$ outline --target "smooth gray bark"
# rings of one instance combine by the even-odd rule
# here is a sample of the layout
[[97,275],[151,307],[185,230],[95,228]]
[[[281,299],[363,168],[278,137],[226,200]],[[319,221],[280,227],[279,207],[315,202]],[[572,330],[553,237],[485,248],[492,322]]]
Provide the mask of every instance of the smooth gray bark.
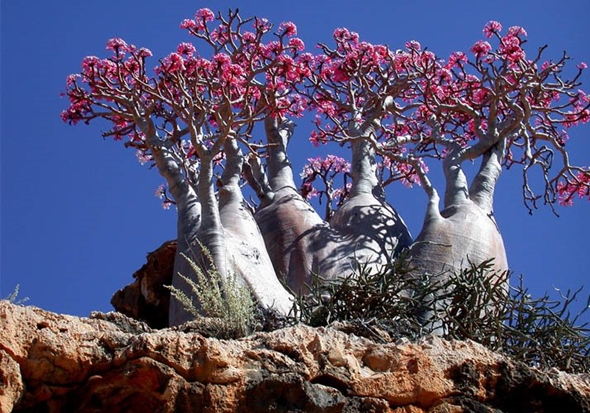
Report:
[[287,315],[292,308],[292,297],[278,280],[260,232],[252,214],[245,206],[240,184],[240,178],[244,159],[235,139],[228,139],[224,146],[227,161],[225,169],[218,184],[219,205],[221,222],[224,228],[230,271],[236,271],[237,275],[252,292],[259,305],[267,309],[273,309],[283,315]]
[[[172,285],[180,290],[188,292],[189,288],[178,274],[192,274],[192,269],[182,254],[190,254],[191,248],[194,244],[202,222],[202,215],[201,204],[198,199],[197,194],[181,171],[177,160],[171,151],[158,136],[151,120],[136,119],[136,122],[146,137],[146,143],[150,149],[159,172],[166,181],[170,193],[175,200],[177,211],[177,248],[174,265]],[[193,318],[180,303],[173,299],[170,304],[169,317],[170,325],[180,324]]]
[[306,284],[310,284],[313,273],[328,277],[331,271],[336,270],[335,266],[330,267],[326,265],[338,256],[333,251],[338,243],[339,237],[298,192],[294,182],[292,167],[287,155],[287,144],[293,133],[293,125],[290,121],[276,119],[268,117],[265,122],[266,134],[269,147],[267,163],[268,173],[268,185],[260,182],[265,178],[258,172],[258,186],[261,205],[255,215],[256,221],[264,238],[267,249],[277,274],[285,278],[289,287],[296,293],[306,290]]
[[255,215],[278,276],[285,276],[291,289],[296,292],[305,292],[316,274],[325,279],[333,279],[344,276],[354,271],[358,260],[376,264],[384,264],[402,248],[411,245],[411,238],[406,226],[393,209],[383,200],[376,197],[374,193],[379,191],[375,170],[373,151],[368,144],[360,140],[353,144],[353,178],[352,195],[335,215],[328,225],[297,191],[294,181],[292,168],[287,155],[287,143],[293,132],[290,122],[268,118],[266,122],[266,130],[269,147],[267,161],[269,185],[263,184],[260,172],[251,174],[260,178],[254,185],[261,200],[261,205]]
[[355,248],[355,256],[363,263],[386,264],[403,249],[409,247],[412,242],[412,238],[407,227],[401,218],[382,195],[382,190],[376,176],[376,163],[374,150],[369,142],[360,138],[352,141],[352,160],[351,165],[352,185],[349,197],[338,211],[334,215],[330,221],[331,226],[346,237],[345,242]]
[[[456,273],[469,266],[470,262],[477,265],[491,258],[494,258],[494,267],[489,276],[509,270],[503,240],[493,215],[493,192],[501,170],[501,159],[504,147],[501,142],[491,148],[483,155],[480,169],[474,178],[471,187],[467,187],[467,180],[461,168],[461,161],[458,148],[452,151],[443,162],[446,184],[443,210],[439,211],[436,191],[431,195],[423,227],[411,248],[409,256],[412,265],[416,270],[416,274],[430,274],[433,282],[443,282],[451,271]],[[422,314],[423,319],[428,319],[430,314]],[[438,303],[441,308],[445,303]]]

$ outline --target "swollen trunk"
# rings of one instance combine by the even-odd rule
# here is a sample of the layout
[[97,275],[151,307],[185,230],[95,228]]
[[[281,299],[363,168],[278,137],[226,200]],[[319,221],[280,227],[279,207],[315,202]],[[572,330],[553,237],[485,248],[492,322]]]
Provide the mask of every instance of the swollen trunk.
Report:
[[412,239],[407,227],[395,210],[391,207],[380,193],[382,189],[379,185],[375,172],[376,165],[374,152],[369,142],[360,138],[352,141],[352,186],[350,196],[339,210],[335,213],[330,222],[331,226],[345,237],[344,244],[349,250],[348,254],[365,263],[380,265],[386,264],[403,249],[411,245]]
[[[508,265],[503,241],[493,215],[493,191],[501,170],[500,160],[504,148],[499,144],[483,156],[481,168],[475,177],[472,186],[468,188],[466,179],[461,167],[462,160],[454,156],[458,152],[450,152],[443,164],[446,180],[445,207],[440,213],[432,196],[423,227],[410,251],[411,266],[415,268],[415,275],[429,274],[433,282],[444,282],[452,271],[457,273],[473,264],[478,265],[490,258],[494,258],[494,268],[488,273],[490,277],[500,274],[508,269]],[[433,315],[427,311],[421,315],[425,321]],[[441,308],[446,304],[440,301],[435,307]],[[434,197],[439,200],[435,192]]]
[[267,309],[273,309],[283,315],[287,315],[292,307],[292,298],[279,281],[276,275],[261,234],[252,214],[245,207],[244,201],[239,183],[243,160],[234,139],[228,139],[225,144],[225,151],[227,159],[227,164],[221,179],[219,191],[219,202],[221,222],[225,231],[230,271],[236,271],[237,275],[252,292],[258,304]]

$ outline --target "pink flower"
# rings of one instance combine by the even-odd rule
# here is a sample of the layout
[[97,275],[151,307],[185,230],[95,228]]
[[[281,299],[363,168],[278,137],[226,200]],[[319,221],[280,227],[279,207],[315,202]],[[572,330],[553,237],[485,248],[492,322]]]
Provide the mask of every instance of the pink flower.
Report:
[[66,81],[67,86],[69,87],[75,84],[76,80],[82,76],[79,74],[71,74],[67,76]]
[[350,164],[343,158],[333,155],[327,155],[323,165],[326,170],[332,168],[336,172],[350,172]]
[[[140,68],[139,64],[135,58],[131,57],[126,60],[124,64],[124,65],[126,72],[132,74],[138,74]],[[125,73],[125,71],[122,72]]]
[[222,66],[231,63],[231,57],[224,53],[217,53],[219,54],[215,54],[212,58],[212,61],[216,63],[217,65]]
[[298,94],[294,94],[290,96],[291,100],[291,103],[289,111],[293,116],[298,117],[302,117],[305,111],[308,107],[308,103],[307,99],[302,96]]
[[479,58],[489,53],[491,49],[491,45],[488,42],[479,40],[481,41],[478,41],[472,46],[471,51],[475,54],[477,58]]
[[242,32],[241,38],[244,43],[251,43],[255,41],[256,37],[256,36],[254,33],[246,31],[248,32]]
[[185,19],[181,22],[180,27],[182,29],[193,29],[197,27],[197,23],[194,20],[190,19]]
[[334,103],[330,101],[319,96],[317,99],[316,103],[314,105],[317,110],[320,114],[325,114],[328,116],[334,116],[336,113],[336,107]]
[[417,51],[421,50],[421,45],[418,41],[412,40],[405,43],[405,47],[409,50],[412,50]]
[[279,28],[279,32],[288,37],[294,36],[297,35],[297,29],[296,25],[292,22],[284,22],[280,24]]
[[261,45],[261,53],[264,57],[268,59],[272,59],[276,56],[277,56],[281,53],[282,47],[281,43],[277,41],[272,41],[265,45]]
[[462,66],[463,63],[468,61],[466,54],[462,52],[453,52],[449,58],[448,65],[447,63],[447,68],[450,69],[458,66]]
[[347,182],[344,188],[338,188],[334,189],[331,195],[333,199],[337,201],[345,197],[349,194],[352,187],[352,182]]
[[256,18],[254,22],[254,28],[258,31],[265,33],[269,31],[272,26],[268,19],[264,18]]
[[357,43],[359,39],[359,37],[358,33],[349,31],[348,29],[344,28],[336,28],[333,34],[334,39],[338,42],[348,42]]
[[133,50],[133,46],[130,47],[125,41],[119,38],[113,38],[108,41],[106,47],[107,50],[113,50],[117,55],[120,53],[124,54],[126,52],[131,51]]
[[502,39],[498,52],[502,55],[505,55],[507,59],[513,62],[524,59],[525,55],[524,51],[521,47],[521,42],[519,38],[514,36],[507,36]]
[[230,83],[234,83],[236,84],[243,81],[242,77],[244,73],[244,71],[242,67],[236,64],[228,64],[223,66],[223,72],[221,76],[223,79]]
[[584,62],[580,62],[580,63],[576,65],[577,68],[581,70],[587,69],[588,65]]
[[203,21],[208,22],[213,21],[215,16],[213,12],[210,9],[206,8],[200,8],[196,13],[196,18]]
[[590,172],[586,170],[578,173],[575,179],[571,181],[559,182],[557,186],[559,204],[566,206],[569,206],[573,205],[573,199],[576,195],[580,198],[587,197],[590,201]]
[[99,57],[93,56],[88,56],[83,58],[82,63],[82,72],[85,74],[91,74],[93,73],[93,69],[96,69],[100,61]]
[[154,195],[158,198],[163,198],[165,193],[165,188],[164,184],[162,184],[158,186],[154,192]]
[[499,22],[495,21],[490,21],[484,26],[483,33],[486,38],[491,38],[494,33],[498,33],[502,30],[502,26]]
[[317,189],[313,187],[311,183],[304,183],[301,189],[301,192],[305,199],[309,200],[320,195],[320,193]]
[[151,155],[140,149],[138,149],[136,153],[136,156],[141,165],[143,165],[146,163],[151,161],[152,160]]
[[227,26],[223,25],[221,25],[215,29],[210,35],[211,39],[219,43],[223,43],[229,41],[229,37],[228,30]]
[[181,55],[177,53],[171,53],[164,61],[167,65],[166,69],[171,73],[174,72],[185,69],[184,62],[184,61]]
[[451,82],[453,78],[451,71],[449,69],[442,67],[444,68],[439,68],[437,72],[437,76],[438,76],[441,82]]
[[291,38],[289,41],[288,46],[291,47],[297,51],[301,51],[305,49],[305,46],[303,41],[299,38]]
[[325,139],[325,137],[323,133],[319,133],[316,131],[312,131],[310,135],[309,140],[314,146],[314,147],[318,147],[320,143],[325,143],[324,137]]
[[144,58],[153,56],[152,51],[146,48],[140,48],[138,52],[137,51],[137,56],[141,58]]
[[508,29],[508,32],[507,36],[517,36],[521,35],[521,36],[525,37],[528,35],[525,29],[519,26],[513,26]]
[[181,55],[192,56],[195,52],[196,50],[193,44],[185,42],[179,44],[177,48],[177,52]]

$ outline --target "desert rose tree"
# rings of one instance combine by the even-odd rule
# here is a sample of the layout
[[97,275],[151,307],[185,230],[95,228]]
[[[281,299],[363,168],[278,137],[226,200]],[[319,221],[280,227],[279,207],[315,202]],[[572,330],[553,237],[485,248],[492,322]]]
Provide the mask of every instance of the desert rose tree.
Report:
[[[567,128],[589,120],[589,97],[577,89],[581,65],[571,81],[563,78],[567,56],[555,62],[542,60],[542,51],[528,57],[522,48],[526,33],[516,26],[503,35],[498,22],[488,24],[483,33],[498,44],[494,49],[487,41],[478,41],[469,53],[455,53],[444,62],[412,40],[402,51],[361,41],[357,34],[341,28],[334,32],[335,47],[321,45],[319,54],[304,53],[294,23],[282,23],[275,31],[266,19],[244,19],[231,10],[226,18],[203,8],[180,25],[194,37],[199,50],[191,43],[184,43],[149,70],[151,52],[116,39],[109,41],[110,58],[86,57],[80,74],[68,76],[66,93],[71,103],[61,118],[73,124],[103,119],[113,126],[104,134],[136,149],[141,160],[155,165],[168,184],[159,191],[167,204],[175,204],[178,216],[178,249],[173,286],[189,292],[178,274],[192,274],[184,253],[206,267],[201,248],[209,250],[222,277],[235,270],[262,306],[287,313],[292,299],[276,278],[285,277],[291,289],[302,292],[314,273],[330,279],[353,271],[357,260],[379,267],[407,248],[417,274],[430,273],[434,282],[444,277],[444,271],[494,258],[497,271],[508,269],[503,241],[493,216],[493,189],[503,167],[521,165],[524,170],[524,200],[531,210],[540,202],[570,204],[575,196],[587,197],[590,180],[589,169],[571,166],[566,150]],[[314,144],[343,145],[350,149],[350,162],[336,156],[310,158],[300,186],[296,184],[288,152],[289,141],[297,136],[291,118],[300,116],[311,110],[316,128],[309,138]],[[417,240],[413,243],[405,224],[385,198],[384,186],[396,181],[422,185],[428,196],[426,219]],[[428,178],[428,163],[442,164],[446,183],[441,211],[438,193]],[[252,215],[242,194],[243,176],[260,200]],[[463,163],[480,159],[481,167],[469,185],[462,168]],[[305,199],[317,195],[323,196],[327,208],[324,220]],[[189,315],[175,302],[171,303],[170,324],[187,321]],[[333,185],[337,174],[344,174],[350,182],[340,189]],[[257,123],[264,124],[265,140],[256,143]],[[529,172],[539,170],[541,179],[529,179]]]
[[[416,277],[428,275],[432,283],[445,282],[449,274],[493,258],[492,283],[507,282],[503,274],[508,268],[505,247],[493,213],[494,189],[503,167],[523,166],[523,199],[530,212],[540,201],[553,207],[554,203],[571,204],[573,196],[590,197],[588,169],[571,165],[565,148],[568,128],[590,120],[589,97],[578,88],[580,75],[587,65],[579,64],[568,81],[563,74],[569,59],[565,56],[555,62],[542,60],[544,47],[530,57],[523,48],[527,34],[521,27],[511,27],[503,36],[501,24],[493,21],[484,26],[484,36],[496,42],[495,48],[486,40],[477,41],[468,53],[455,52],[444,62],[415,41],[407,42],[405,49],[393,53],[385,47],[361,41],[357,34],[341,28],[334,32],[335,47],[320,45],[324,53],[309,77],[304,92],[317,112],[316,129],[310,138],[314,143],[337,142],[352,147],[352,184],[348,201],[344,201],[330,222],[334,228],[360,232],[369,228],[373,237],[380,237],[375,226],[348,224],[348,208],[373,205],[366,197],[356,204],[354,199],[359,196],[355,186],[362,185],[375,195],[377,189],[398,179],[410,186],[414,183],[421,184],[428,196],[428,206],[423,227],[408,253]],[[445,182],[442,211],[438,193],[428,177],[428,160],[441,160]],[[326,166],[313,167],[313,159],[305,174],[308,184],[320,178],[329,203],[333,174],[327,179]],[[482,162],[470,185],[463,170],[464,161]],[[373,179],[376,165],[381,171],[378,185],[356,178],[362,176]],[[383,156],[381,164],[375,165],[375,154]],[[421,314],[425,322],[432,314]],[[539,172],[540,177],[530,178],[533,172]]]
[[[543,60],[543,47],[529,57],[523,48],[527,34],[521,27],[512,27],[502,34],[501,24],[492,20],[483,29],[486,40],[477,41],[468,53],[454,53],[445,61],[438,60],[420,70],[421,76],[417,83],[420,106],[410,119],[396,123],[397,131],[386,139],[383,148],[394,147],[409,136],[413,147],[408,158],[411,162],[431,156],[441,159],[446,184],[441,211],[437,192],[426,179],[422,179],[429,198],[424,225],[410,251],[410,256],[419,273],[429,273],[435,278],[491,258],[495,260],[492,275],[496,276],[509,268],[502,238],[494,217],[493,203],[495,187],[503,167],[521,166],[523,170],[523,199],[530,212],[540,202],[549,205],[571,202],[573,193],[588,197],[589,169],[571,166],[565,147],[568,127],[590,121],[589,98],[579,87],[578,79],[585,65],[579,65],[568,80],[564,74],[568,58],[564,56],[556,62]],[[478,159],[480,163],[480,169],[469,183],[463,170],[463,163]]]
[[[87,57],[82,61],[82,73],[69,76],[67,94],[71,104],[61,117],[69,123],[89,122],[99,118],[111,123],[112,127],[105,135],[124,142],[125,146],[135,148],[143,161],[154,163],[167,184],[166,202],[175,204],[178,216],[178,250],[175,262],[173,286],[187,293],[191,293],[178,274],[189,276],[192,271],[184,254],[206,267],[208,263],[202,259],[202,248],[206,248],[213,258],[214,269],[224,277],[231,271],[236,271],[261,305],[284,314],[291,309],[291,297],[278,281],[260,233],[250,212],[245,207],[240,185],[244,157],[241,148],[252,151],[248,142],[254,123],[265,117],[281,117],[291,104],[287,89],[292,73],[275,70],[286,60],[292,60],[303,46],[292,23],[284,23],[273,36],[270,23],[264,19],[242,20],[236,12],[230,12],[228,17],[216,16],[209,9],[200,9],[194,19],[184,20],[181,24],[202,48],[198,52],[192,43],[181,43],[175,51],[157,62],[150,62],[151,52],[144,48],[138,49],[120,39],[111,39],[106,46],[113,54],[107,58]],[[170,311],[170,324],[178,324],[189,319],[189,314],[173,299]],[[215,171],[221,167],[223,171],[220,175]]]

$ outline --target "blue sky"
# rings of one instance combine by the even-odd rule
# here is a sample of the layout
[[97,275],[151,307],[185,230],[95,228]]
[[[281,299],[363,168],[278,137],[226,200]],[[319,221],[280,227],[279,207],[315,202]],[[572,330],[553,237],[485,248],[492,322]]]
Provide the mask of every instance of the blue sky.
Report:
[[[548,57],[558,58],[564,49],[577,62],[590,62],[590,4],[587,0],[551,2],[500,0],[492,2],[449,1],[308,1],[287,2],[273,1],[152,1],[108,0],[93,4],[76,0],[26,1],[5,1],[1,3],[0,114],[1,170],[1,205],[0,298],[9,295],[19,283],[21,295],[31,298],[27,303],[57,312],[86,316],[93,310],[110,311],[111,294],[132,281],[132,275],[145,261],[145,255],[175,235],[175,211],[164,211],[152,193],[162,181],[156,171],[139,166],[132,151],[100,137],[105,124],[68,126],[58,116],[68,103],[58,95],[65,87],[65,76],[79,70],[81,59],[87,55],[106,56],[105,43],[111,37],[121,37],[133,44],[150,48],[156,56],[165,56],[181,42],[190,40],[178,24],[201,7],[224,11],[238,6],[243,16],[265,16],[275,23],[291,20],[297,24],[299,33],[309,49],[318,41],[329,42],[334,28],[347,27],[360,33],[362,39],[399,48],[414,38],[443,58],[456,49],[467,51],[480,36],[485,22],[498,19],[505,27],[521,25],[529,32],[529,54],[545,43],[549,45]],[[495,208],[513,272],[525,275],[525,283],[537,295],[556,286],[564,290],[585,285],[586,296],[590,291],[588,280],[590,205],[580,200],[573,208],[559,208],[559,219],[546,207],[529,216],[520,199],[521,174],[516,169],[503,173],[497,191]],[[400,185],[390,191],[388,199],[404,217],[414,236],[419,232],[427,200],[421,188],[407,190]],[[574,164],[590,165],[590,124],[571,131],[568,146]],[[292,143],[291,154],[297,168],[314,152],[306,138],[311,126],[300,123],[297,140]],[[585,73],[583,90],[590,91],[590,75]]]

